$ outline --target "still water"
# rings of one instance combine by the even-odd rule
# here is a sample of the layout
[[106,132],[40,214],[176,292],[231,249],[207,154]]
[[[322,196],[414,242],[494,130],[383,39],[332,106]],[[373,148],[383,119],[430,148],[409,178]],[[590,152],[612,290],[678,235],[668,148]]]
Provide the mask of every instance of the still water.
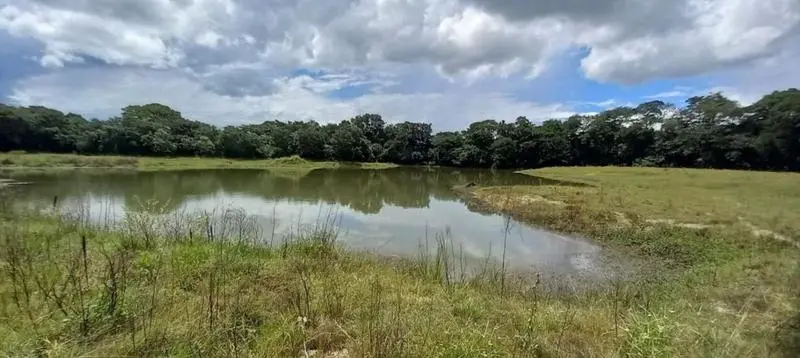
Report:
[[305,226],[311,226],[333,216],[340,230],[339,242],[348,247],[390,255],[416,255],[427,241],[432,247],[434,235],[446,235],[455,250],[470,260],[501,259],[505,241],[507,263],[519,269],[532,268],[563,272],[598,271],[600,248],[585,240],[560,235],[514,221],[508,221],[501,215],[474,211],[451,187],[472,182],[481,185],[539,185],[542,179],[503,171],[409,168],[396,168],[384,170],[339,169],[314,170],[303,174],[261,170],[209,170],[142,172],[72,171],[43,174],[16,174],[13,179],[29,183],[15,188],[17,203],[47,206],[57,196],[61,211],[84,210],[92,220],[121,220],[126,212],[146,210],[142,203],[154,199],[161,203],[166,212],[211,212],[229,208],[242,209],[255,218],[264,235],[280,237]]

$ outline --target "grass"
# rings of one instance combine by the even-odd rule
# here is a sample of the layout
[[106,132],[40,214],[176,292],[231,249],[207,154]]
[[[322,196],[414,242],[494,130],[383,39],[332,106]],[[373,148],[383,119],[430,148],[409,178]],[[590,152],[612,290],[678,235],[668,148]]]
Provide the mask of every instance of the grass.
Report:
[[[324,218],[315,227],[298,229],[288,237],[275,240],[251,225],[253,219],[241,211],[227,212],[220,217],[161,213],[157,210],[129,213],[121,224],[105,229],[86,225],[84,218],[0,211],[0,356],[197,356],[434,357],[740,357],[793,356],[800,347],[800,272],[797,249],[789,242],[754,236],[750,227],[717,219],[700,228],[646,220],[651,217],[685,220],[687,216],[665,214],[692,210],[659,208],[668,199],[677,204],[682,191],[668,182],[689,179],[651,175],[652,181],[638,179],[640,169],[587,168],[583,169],[556,169],[563,179],[591,177],[595,186],[580,188],[562,186],[477,188],[473,203],[560,230],[590,235],[601,243],[630,249],[645,258],[667,262],[664,273],[631,280],[613,278],[591,290],[563,293],[543,289],[549,285],[533,277],[507,275],[502,262],[488,264],[479,272],[466,275],[446,234],[435,235],[432,251],[425,247],[416,258],[389,259],[366,253],[348,251],[337,245],[336,218]],[[715,172],[697,172],[694,181],[708,187],[704,196],[722,196],[726,189],[715,186],[714,181],[731,182]],[[781,230],[786,221],[769,219],[769,214],[743,212],[743,219],[770,230]],[[775,179],[761,188],[766,198],[786,188]],[[638,206],[635,194],[654,203]],[[734,176],[774,174],[725,172]],[[661,187],[672,194],[647,193]],[[717,211],[725,218],[734,208]],[[605,171],[619,175],[603,179]]]
[[[476,277],[469,281],[455,282],[429,268],[449,266],[441,252],[413,260],[390,261],[366,254],[347,252],[338,247],[331,225],[299,232],[278,246],[261,245],[251,233],[240,236],[206,219],[159,218],[145,214],[132,214],[113,232],[84,226],[74,220],[14,214],[3,218],[0,229],[5,239],[2,248],[3,275],[0,287],[0,354],[8,356],[46,355],[51,356],[303,356],[316,352],[321,356],[386,357],[409,356],[530,356],[538,354],[573,355],[586,350],[611,353],[620,348],[601,334],[613,328],[602,311],[584,301],[565,302],[547,295],[508,290],[503,296],[497,293],[495,282]],[[640,314],[630,300],[631,315]],[[593,341],[581,341],[595,334]]]
[[290,174],[296,172],[304,173],[314,169],[344,167],[357,167],[367,169],[382,169],[394,167],[396,165],[385,163],[358,163],[311,161],[295,156],[281,158],[257,160],[245,160],[221,158],[191,157],[178,157],[174,158],[150,157],[98,156],[90,156],[67,154],[33,154],[16,152],[0,153],[0,169],[44,169],[97,168],[122,169],[132,169],[149,171],[172,170],[237,168],[238,169],[265,169],[285,171]]
[[594,185],[590,187],[547,187],[542,195],[559,201],[575,201],[576,197],[582,197],[585,204],[594,208],[604,208],[641,216],[651,219],[670,219],[685,223],[718,224],[731,225],[747,221],[756,226],[790,235],[800,232],[800,175],[796,173],[783,173],[721,170],[644,168],[587,167],[583,168],[546,168],[522,173],[553,179],[586,183]]
[[[492,208],[500,210],[508,209],[524,219],[562,231],[592,234],[598,229],[664,224],[668,226],[711,231],[734,231],[751,232],[744,237],[757,237],[764,240],[777,239],[797,243],[800,239],[800,178],[800,174],[716,170],[602,167],[550,168],[525,171],[521,173],[563,181],[568,185],[515,186],[478,188],[473,191],[475,197]],[[573,217],[571,220],[560,220],[563,216]],[[572,186],[570,182],[589,185]]]
[[[738,318],[737,333],[731,333],[731,339],[761,336],[761,343],[741,343],[744,350],[734,355],[747,356],[777,355],[776,351],[762,350],[768,337],[800,350],[800,294],[795,287],[800,287],[800,185],[800,174],[716,170],[598,167],[570,168],[546,168],[521,172],[529,175],[564,181],[561,185],[479,187],[468,190],[470,206],[477,210],[506,213],[518,219],[557,231],[581,235],[622,252],[632,254],[664,270],[662,277],[670,282],[656,285],[676,291],[669,297],[673,304],[659,303],[681,315],[689,311],[702,312],[697,316],[718,324],[719,314]],[[696,329],[704,324],[680,322],[678,330]],[[719,352],[677,353],[673,351],[663,355],[715,355]],[[675,319],[653,316],[656,321],[676,323]],[[645,329],[647,336],[654,334],[651,327]],[[755,317],[762,322],[749,321]]]

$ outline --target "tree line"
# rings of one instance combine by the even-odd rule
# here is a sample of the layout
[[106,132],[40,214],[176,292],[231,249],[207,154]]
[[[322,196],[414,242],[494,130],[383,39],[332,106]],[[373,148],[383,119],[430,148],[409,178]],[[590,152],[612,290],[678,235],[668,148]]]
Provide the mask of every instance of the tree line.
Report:
[[472,123],[464,130],[433,133],[430,123],[405,122],[388,124],[378,114],[364,114],[333,124],[322,124],[312,121],[285,122],[274,120],[261,123],[220,128],[184,118],[181,113],[161,104],[133,105],[123,108],[121,115],[105,120],[92,119],[40,106],[19,107],[0,104],[0,151],[21,150],[37,152],[158,156],[221,156],[233,158],[271,158],[295,155],[314,160],[357,161],[379,161],[403,164],[428,164],[469,167],[520,168],[567,165],[606,165],[757,169],[800,171],[800,89],[771,92],[750,106],[743,106],[719,93],[692,97],[681,107],[660,101],[650,101],[634,107],[619,107],[591,115],[576,115],[563,120],[552,119],[536,124],[522,116],[511,122],[487,120]]

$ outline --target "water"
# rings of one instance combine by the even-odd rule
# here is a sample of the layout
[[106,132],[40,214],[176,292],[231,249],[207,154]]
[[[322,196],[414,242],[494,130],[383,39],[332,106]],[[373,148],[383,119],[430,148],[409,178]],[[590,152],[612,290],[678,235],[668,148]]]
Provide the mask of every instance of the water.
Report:
[[341,231],[340,242],[349,247],[389,255],[415,256],[424,245],[435,246],[434,235],[443,234],[451,240],[453,249],[468,260],[501,259],[505,241],[507,263],[513,268],[532,268],[561,272],[596,272],[601,264],[600,248],[585,240],[557,234],[514,221],[497,214],[473,212],[466,204],[466,200],[452,190],[452,186],[473,183],[480,185],[539,185],[541,179],[505,171],[408,168],[396,168],[383,170],[335,169],[300,173],[260,170],[205,170],[152,172],[76,171],[16,175],[13,179],[29,183],[15,188],[17,203],[50,206],[57,195],[61,211],[85,210],[93,221],[120,220],[126,212],[147,210],[143,202],[155,198],[167,212],[217,211],[228,208],[243,209],[255,218],[263,233],[280,238],[299,227],[307,227],[333,216]]

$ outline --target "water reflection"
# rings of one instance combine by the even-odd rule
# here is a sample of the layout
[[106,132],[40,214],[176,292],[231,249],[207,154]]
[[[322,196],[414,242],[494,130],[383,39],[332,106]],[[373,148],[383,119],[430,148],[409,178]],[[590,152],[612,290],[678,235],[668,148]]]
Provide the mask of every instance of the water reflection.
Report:
[[342,229],[342,241],[350,247],[378,251],[385,254],[414,255],[434,234],[447,232],[456,249],[469,259],[481,260],[489,256],[500,259],[505,241],[507,259],[517,267],[543,266],[559,271],[586,270],[597,264],[594,260],[599,248],[587,242],[530,227],[513,221],[507,222],[499,215],[472,212],[451,187],[471,182],[481,185],[533,185],[541,183],[541,179],[503,171],[411,168],[397,168],[385,170],[366,170],[352,169],[316,170],[300,175],[262,170],[210,170],[159,172],[108,172],[80,171],[26,175],[17,179],[32,183],[18,191],[18,202],[47,204],[57,195],[63,210],[87,209],[87,215],[95,220],[112,221],[121,219],[126,211],[153,210],[153,206],[142,205],[143,201],[154,199],[163,204],[157,207],[166,212],[220,211],[229,208],[240,208],[253,215],[264,233],[275,233],[280,236],[305,225],[312,225],[333,214]]

